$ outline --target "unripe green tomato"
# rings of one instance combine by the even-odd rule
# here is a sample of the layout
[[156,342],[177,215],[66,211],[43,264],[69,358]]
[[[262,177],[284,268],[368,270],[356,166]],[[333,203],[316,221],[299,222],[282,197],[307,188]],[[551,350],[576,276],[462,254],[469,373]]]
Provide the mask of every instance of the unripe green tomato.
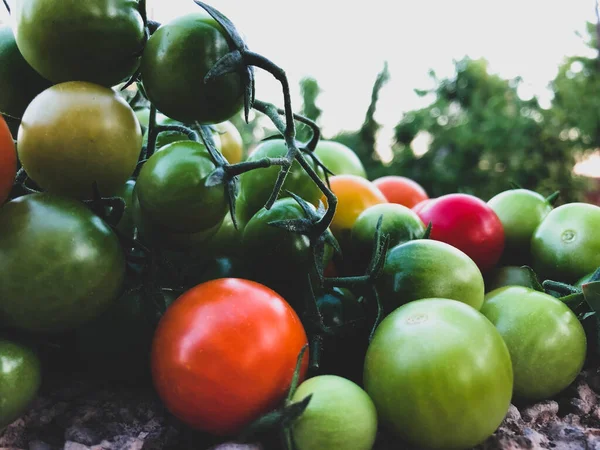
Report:
[[354,151],[345,145],[338,142],[332,141],[320,140],[315,149],[314,153],[325,166],[335,175],[349,174],[367,178],[366,172],[360,159]]

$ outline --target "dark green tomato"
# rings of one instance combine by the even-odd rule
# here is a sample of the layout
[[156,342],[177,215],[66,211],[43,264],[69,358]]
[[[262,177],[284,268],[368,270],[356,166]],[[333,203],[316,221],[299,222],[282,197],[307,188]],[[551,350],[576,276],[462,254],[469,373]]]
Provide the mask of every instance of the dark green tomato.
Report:
[[199,122],[205,124],[212,124],[225,121],[240,111],[243,104],[244,87],[239,73],[232,73],[221,76],[209,83],[202,82],[205,76],[218,60],[234,49],[225,36],[224,32],[214,19],[204,12],[185,15],[161,26],[150,38],[143,53],[141,68],[142,81],[146,93],[151,102],[163,113],[172,118],[185,123]]
[[118,239],[109,227],[80,202],[46,193],[41,193],[20,197],[7,203],[0,211],[0,319],[2,323],[21,329],[37,332],[57,332],[72,329],[100,314],[117,298],[121,291],[125,274],[125,258]]
[[333,288],[333,289],[320,295],[317,299],[316,303],[323,320],[325,326],[331,328],[340,327],[346,324],[362,320],[365,314],[363,306],[349,289],[343,288]]
[[22,117],[25,110],[28,105],[35,96],[47,88],[52,84],[40,76],[25,60],[21,54],[17,46],[12,29],[8,26],[0,26],[0,87],[0,112],[16,117]]
[[[271,166],[273,167],[253,170],[240,175],[240,201],[242,205],[239,209],[239,216],[242,222],[247,222],[258,211],[263,208],[270,197],[280,171],[280,166]],[[317,185],[302,168],[297,161],[294,161],[281,191],[280,197],[288,197],[287,190],[294,193],[313,205],[317,206],[322,194]],[[266,157],[275,158],[286,156],[288,151],[284,139],[273,139],[260,143],[246,161],[256,161]],[[324,172],[320,169],[316,169],[319,176],[324,180]],[[311,167],[315,168],[314,162],[308,160]]]
[[117,225],[117,229],[127,237],[133,237],[134,229],[135,225],[133,215],[133,193],[136,182],[133,180],[129,180],[113,195],[123,199],[125,203],[125,209],[123,214]]
[[387,313],[408,302],[425,298],[444,298],[461,301],[479,310],[484,300],[484,283],[482,275],[475,263],[463,252],[448,244],[439,241],[429,240],[414,240],[394,247],[388,253],[381,277],[378,282],[378,293]]
[[214,171],[216,167],[204,145],[193,141],[180,141],[168,145],[150,157],[141,170],[136,183],[136,190],[141,208],[157,225],[177,233],[195,233],[211,229],[222,222],[227,211],[227,202],[223,185],[209,187],[205,185],[207,177]]
[[119,83],[133,74],[139,66],[140,60],[139,54],[143,47],[144,39],[144,27],[137,0],[97,0],[91,1],[69,0],[17,0],[14,12],[17,44],[25,59],[41,75],[55,83],[70,81],[88,81],[109,87]]
[[550,212],[535,231],[531,241],[531,252],[535,271],[544,279],[550,279],[571,283],[600,267],[600,207],[591,204],[581,203],[569,203],[561,206]]
[[205,250],[206,254],[215,257],[243,256],[242,240],[243,234],[241,223],[236,230],[230,213],[227,213],[222,223],[217,232],[210,240],[206,242]]
[[501,287],[512,286],[523,286],[533,289],[537,289],[539,285],[539,281],[535,277],[532,271],[525,267],[517,266],[504,266],[494,270],[485,277],[486,293]]
[[0,431],[21,416],[27,409],[37,394],[41,383],[41,364],[37,355],[29,348],[13,342],[2,339],[0,343]]
[[552,211],[552,207],[543,196],[533,191],[525,189],[515,189],[502,192],[489,200],[488,204],[498,216],[503,226],[505,237],[505,247],[503,257],[504,261],[519,264],[527,264],[530,260],[530,241],[535,230],[545,217]]

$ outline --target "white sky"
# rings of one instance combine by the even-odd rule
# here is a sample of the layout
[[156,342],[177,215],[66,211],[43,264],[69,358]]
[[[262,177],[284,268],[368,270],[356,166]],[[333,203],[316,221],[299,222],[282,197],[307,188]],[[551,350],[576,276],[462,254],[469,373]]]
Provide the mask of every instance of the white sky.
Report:
[[[564,57],[585,52],[584,41],[574,33],[584,31],[586,21],[595,21],[594,0],[431,0],[424,1],[372,0],[365,3],[371,10],[358,6],[357,2],[334,0],[211,0],[210,4],[226,14],[246,37],[251,49],[268,57],[286,70],[292,86],[294,107],[300,108],[298,81],[304,76],[316,77],[323,90],[319,105],[324,110],[322,121],[325,137],[343,129],[356,129],[361,123],[370,99],[371,88],[377,74],[387,59],[392,78],[382,92],[377,118],[386,128],[383,133],[389,135],[392,126],[400,120],[403,112],[422,105],[412,89],[429,87],[428,69],[433,68],[441,75],[451,75],[453,60],[465,56],[488,58],[493,70],[506,77],[522,76],[527,84],[526,90],[548,100],[547,86]],[[191,0],[147,0],[151,18],[163,22],[200,8]],[[282,105],[279,85],[266,74],[259,72],[257,78],[257,98]],[[6,12],[0,7],[0,20],[7,20]]]

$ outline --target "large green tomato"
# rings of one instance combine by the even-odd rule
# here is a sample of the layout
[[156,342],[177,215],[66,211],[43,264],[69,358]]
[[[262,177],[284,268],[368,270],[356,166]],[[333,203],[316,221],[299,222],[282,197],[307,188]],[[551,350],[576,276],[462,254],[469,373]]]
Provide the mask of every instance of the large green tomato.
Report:
[[0,87],[0,113],[7,114],[11,116],[20,118],[28,105],[33,99],[38,94],[50,86],[50,82],[41,77],[24,59],[17,46],[12,29],[8,26],[0,26]]
[[467,449],[479,444],[492,434],[504,419],[510,405],[513,385],[513,373],[509,351],[497,330],[481,313],[462,303],[446,299],[422,299],[398,308],[384,320],[377,329],[368,349],[365,362],[364,387],[375,404],[381,422],[407,441],[421,448],[444,449]]
[[514,393],[517,398],[537,401],[554,396],[571,384],[582,369],[586,355],[586,337],[583,327],[573,312],[562,302],[547,294],[524,287],[511,286],[494,290],[487,295],[481,311],[496,327],[506,343],[511,355],[514,371]]
[[0,431],[24,413],[37,394],[41,383],[41,365],[38,356],[29,348],[19,344],[5,340],[0,340]]
[[137,0],[96,0],[92,1],[70,0],[16,0],[14,14],[16,40],[19,48],[25,59],[41,75],[55,83],[70,81],[88,81],[109,87],[115,85],[131,76],[139,66],[144,39],[144,27]]
[[117,192],[129,178],[136,168],[142,145],[141,128],[135,114],[124,99],[112,90],[95,84],[75,81],[55,85],[38,95],[27,107],[19,129],[17,150],[22,164],[30,177],[44,190],[66,196],[85,199],[93,198],[93,182],[97,182],[101,196],[109,196]]
[[378,292],[386,311],[390,312],[402,304],[415,300],[436,297],[457,300],[467,304],[478,310],[482,305],[484,298],[484,281],[481,273],[473,261],[465,254],[451,245],[439,241],[419,239],[407,242],[389,250],[380,280],[378,282]]
[[544,279],[551,279],[568,282],[573,282],[600,267],[600,207],[584,203],[570,203],[558,207],[548,214],[535,231],[531,241],[531,250],[534,270]]
[[199,12],[182,16],[160,27],[150,38],[144,51],[141,66],[143,87],[150,101],[165,115],[185,123],[195,123],[214,124],[227,120],[238,112],[243,105],[244,87],[239,73],[232,73],[221,76],[209,83],[204,83],[203,78],[219,59],[234,49],[219,24],[205,12]]
[[[243,223],[247,222],[256,212],[263,208],[270,197],[280,171],[280,166],[272,166],[272,167],[253,170],[240,175],[240,193],[238,215]],[[322,194],[315,182],[310,178],[297,161],[294,161],[280,193],[280,197],[288,197],[287,191],[292,192],[316,206],[321,198]],[[257,161],[264,158],[276,158],[285,157],[288,151],[284,139],[271,139],[258,145],[246,161]],[[324,171],[317,169],[319,176],[324,179]],[[313,162],[309,160],[309,164],[314,168],[316,168]]]
[[0,322],[21,329],[37,332],[57,332],[71,329],[95,317],[108,307],[120,294],[125,274],[125,258],[118,239],[106,223],[80,202],[46,193],[40,193],[20,197],[5,204],[0,211]]
[[356,384],[344,378],[333,375],[320,375],[312,378],[302,383],[292,397],[291,402],[300,402],[308,396],[312,395],[307,408],[299,418],[293,423],[292,430],[293,439],[298,450],[320,450],[327,449],[360,450],[371,450],[375,441],[377,429],[377,412],[372,401],[365,391]]
[[367,178],[366,172],[360,159],[354,151],[345,145],[334,141],[325,141],[321,140],[317,145],[314,152],[321,162],[335,175],[349,174]]
[[553,208],[543,196],[533,191],[525,189],[514,189],[501,192],[488,201],[488,205],[493,209],[502,223],[505,237],[505,244],[503,260],[517,264],[528,264],[530,260],[530,244],[531,238],[537,227]]

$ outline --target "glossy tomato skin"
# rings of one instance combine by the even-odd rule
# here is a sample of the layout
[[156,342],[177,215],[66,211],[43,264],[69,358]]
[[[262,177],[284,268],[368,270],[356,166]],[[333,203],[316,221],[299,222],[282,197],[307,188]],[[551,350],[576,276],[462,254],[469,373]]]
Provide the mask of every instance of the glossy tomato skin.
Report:
[[502,287],[511,286],[522,286],[534,289],[540,285],[534,274],[525,266],[504,266],[495,269],[487,274],[485,279],[486,293]]
[[556,208],[547,215],[534,232],[531,242],[531,251],[534,270],[542,277],[570,283],[576,281],[583,276],[596,270],[600,265],[600,206],[582,203],[569,203]]
[[481,311],[496,327],[506,343],[511,355],[514,372],[514,394],[517,398],[536,401],[554,396],[571,384],[582,369],[586,355],[586,336],[583,327],[573,312],[561,301],[545,293],[518,286],[511,286],[498,289],[488,293]]
[[[220,279],[201,284],[186,292],[174,302],[160,321],[154,339],[152,353],[152,375],[157,392],[169,410],[180,419],[192,427],[217,435],[235,434],[243,427],[279,404],[288,392],[299,353],[307,343],[306,333],[297,315],[284,299],[269,288],[251,281],[239,279]],[[301,375],[303,380],[308,364],[308,355],[303,360]]]
[[160,27],[150,38],[143,53],[141,68],[143,86],[148,97],[161,112],[174,119],[187,123],[199,122],[205,124],[213,124],[228,120],[242,108],[244,90],[240,75],[236,73],[226,74],[208,83],[200,82],[217,61],[233,49],[225,36],[224,32],[214,19],[204,12],[183,15]]
[[30,104],[25,112],[18,133],[18,154],[23,166],[32,180],[49,192],[81,199],[92,199],[94,180],[102,196],[110,196],[119,190],[132,174],[137,164],[142,144],[141,128],[136,116],[125,100],[112,90],[95,84],[75,81],[55,85],[38,95]]
[[421,299],[398,308],[384,320],[377,329],[366,354],[364,383],[365,389],[375,404],[382,424],[410,443],[420,448],[443,449],[459,449],[470,448],[482,442],[493,433],[503,420],[510,406],[513,384],[513,373],[509,352],[499,333],[483,315],[467,305],[447,299]]
[[9,196],[15,181],[17,166],[17,155],[12,136],[8,127],[4,119],[0,115],[0,206],[6,201]]
[[412,208],[421,202],[428,199],[429,197],[423,187],[413,180],[409,178],[395,175],[390,175],[373,180],[373,184],[381,191],[390,203],[400,204],[409,208]]
[[419,216],[425,224],[432,223],[431,239],[437,240],[451,244],[465,253],[474,260],[482,272],[487,272],[495,266],[501,257],[504,247],[504,233],[501,221],[493,210],[479,198],[466,194],[449,194],[438,198],[420,211]]
[[125,258],[118,239],[109,226],[80,202],[46,193],[22,196],[9,202],[0,210],[0,315],[2,323],[20,329],[36,332],[57,332],[69,330],[99,315],[120,295],[125,274]]
[[407,242],[390,249],[387,255],[383,270],[377,286],[379,295],[385,309],[388,313],[408,302],[425,298],[437,297],[457,300],[479,310],[484,300],[484,281],[481,273],[473,261],[463,252],[448,244],[437,241],[420,239]]
[[178,141],[164,147],[149,158],[140,171],[136,185],[137,196],[142,210],[158,225],[176,233],[195,233],[210,229],[221,223],[227,211],[227,202],[223,185],[206,187],[206,179],[216,168],[204,144],[192,141]]
[[144,45],[144,26],[136,0],[97,0],[93,2],[74,0],[18,0],[14,13],[16,28],[16,39],[19,49],[29,64],[44,77],[55,83],[70,81],[88,81],[109,87],[117,84],[132,75],[138,67],[140,62],[139,53]]
[[325,166],[335,175],[343,175],[343,174],[359,176],[366,179],[367,177],[363,164],[357,154],[350,148],[345,145],[335,141],[320,140],[315,148],[314,153]]
[[225,121],[215,125],[217,133],[220,137],[221,149],[220,148],[222,154],[230,164],[235,164],[241,162],[244,156],[244,147],[242,137],[239,131],[231,121]]
[[418,214],[421,213],[419,212],[436,199],[434,198],[429,198],[418,203],[411,208],[412,211]]
[[18,49],[13,32],[10,26],[0,26],[0,84],[3,88],[0,91],[0,112],[15,117],[20,118],[24,112],[27,106],[35,96],[50,86],[50,82],[41,77],[25,60]]
[[0,417],[0,431],[25,412],[37,394],[41,383],[41,364],[39,358],[30,348],[18,343],[1,339],[0,344],[0,396],[1,400]]

